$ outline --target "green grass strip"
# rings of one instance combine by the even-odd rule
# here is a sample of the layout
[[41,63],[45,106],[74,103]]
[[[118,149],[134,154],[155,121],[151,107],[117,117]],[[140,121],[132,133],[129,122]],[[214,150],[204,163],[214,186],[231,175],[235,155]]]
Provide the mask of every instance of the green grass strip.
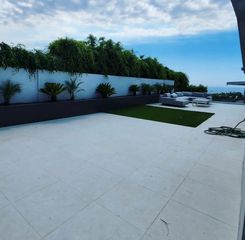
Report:
[[122,109],[109,111],[109,113],[130,117],[161,122],[180,125],[191,127],[196,127],[214,115],[214,113],[200,112],[193,111],[183,110],[168,108],[159,107],[147,106],[140,106],[136,107],[124,108]]

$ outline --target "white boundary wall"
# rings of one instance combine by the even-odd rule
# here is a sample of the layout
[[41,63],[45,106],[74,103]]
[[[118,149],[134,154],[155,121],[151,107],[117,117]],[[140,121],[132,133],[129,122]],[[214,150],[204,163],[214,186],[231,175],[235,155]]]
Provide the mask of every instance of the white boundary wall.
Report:
[[[22,88],[22,92],[14,96],[11,102],[14,103],[26,103],[31,102],[46,101],[49,99],[46,95],[39,92],[39,89],[42,88],[45,82],[50,82],[63,83],[71,78],[71,74],[64,72],[56,72],[52,73],[47,71],[38,71],[38,74],[30,76],[26,70],[22,69],[16,70],[12,68],[8,68],[6,69],[0,68],[0,83],[5,80],[12,80],[13,82],[20,83]],[[115,88],[116,92],[115,96],[122,96],[129,95],[128,89],[130,85],[135,84],[140,85],[143,83],[153,84],[157,83],[169,85],[173,86],[175,81],[169,80],[149,79],[143,78],[125,77],[108,75],[106,78],[104,75],[92,74],[85,74],[77,75],[77,80],[83,82],[80,86],[85,90],[80,92],[76,95],[76,99],[86,99],[98,97],[95,90],[98,85],[103,82],[109,82]],[[69,99],[69,95],[65,92],[58,96],[58,99],[61,100]],[[0,98],[0,102],[2,102],[1,96]],[[73,79],[76,76],[72,76]]]

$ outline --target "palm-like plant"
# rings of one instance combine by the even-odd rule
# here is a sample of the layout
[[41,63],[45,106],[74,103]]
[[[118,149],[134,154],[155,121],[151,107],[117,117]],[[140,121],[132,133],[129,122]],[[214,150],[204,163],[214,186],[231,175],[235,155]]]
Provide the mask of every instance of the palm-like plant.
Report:
[[75,98],[75,94],[81,91],[84,91],[84,89],[80,88],[80,85],[84,82],[78,82],[77,79],[70,79],[69,81],[65,81],[66,89],[68,92],[70,96],[70,100],[74,100]]
[[129,91],[133,93],[133,96],[136,96],[136,93],[140,90],[140,86],[139,86],[135,84],[134,84],[129,87]]
[[0,95],[2,95],[4,100],[4,104],[7,105],[9,105],[11,99],[15,94],[20,93],[22,89],[21,90],[21,85],[19,83],[15,83],[10,80],[7,80],[3,82],[0,86]]
[[165,84],[162,85],[161,94],[163,93],[167,93],[171,91],[171,87]]
[[158,94],[160,94],[162,90],[162,85],[158,83],[154,84],[154,91]]
[[53,83],[47,82],[46,84],[45,82],[44,88],[41,88],[40,91],[41,92],[50,96],[51,100],[51,101],[55,101],[57,100],[57,96],[62,93],[62,92],[66,90],[66,89],[63,84],[59,83]]
[[98,85],[96,89],[96,91],[100,93],[104,99],[105,98],[106,98],[114,94],[116,94],[115,88],[112,87],[110,83],[102,83]]
[[153,89],[153,88],[150,84],[146,84],[144,82],[141,86],[142,92],[143,95],[147,95],[146,94],[150,95]]

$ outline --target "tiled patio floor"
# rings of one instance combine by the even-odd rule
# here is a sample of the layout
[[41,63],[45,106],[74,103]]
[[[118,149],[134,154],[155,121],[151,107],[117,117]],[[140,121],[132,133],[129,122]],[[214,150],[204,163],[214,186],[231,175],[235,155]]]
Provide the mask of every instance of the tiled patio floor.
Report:
[[0,240],[169,240],[236,240],[239,212],[242,167],[244,154],[244,140],[206,135],[202,131],[212,126],[234,125],[245,117],[245,105],[214,104],[208,108],[190,106],[188,109],[215,112],[215,115],[198,127],[192,128],[125,117],[101,113],[72,118],[0,129]]

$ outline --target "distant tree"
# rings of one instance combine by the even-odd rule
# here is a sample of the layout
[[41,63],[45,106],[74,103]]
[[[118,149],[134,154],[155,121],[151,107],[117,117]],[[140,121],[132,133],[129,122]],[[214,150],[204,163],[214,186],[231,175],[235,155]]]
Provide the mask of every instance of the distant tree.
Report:
[[16,65],[15,59],[16,60],[14,55],[13,54],[11,46],[10,46],[7,44],[3,42],[1,43],[0,44],[0,66],[4,68],[11,67],[16,67],[17,63]]
[[97,45],[97,39],[94,35],[90,34],[87,38],[87,42],[86,40],[87,45],[91,47],[93,50]]
[[174,75],[175,75],[175,79],[173,80],[175,80],[174,89],[178,91],[181,91],[186,90],[189,84],[189,80],[186,74],[181,72],[175,72]]
[[48,48],[49,50],[49,54],[50,54],[55,57],[56,65],[57,65],[57,69],[61,71],[66,71],[72,73],[76,73],[91,72],[91,66],[94,62],[92,50],[89,48],[87,48],[85,43],[81,41],[77,41],[72,39],[66,38],[62,38],[64,39],[59,39],[51,43],[50,44]]

